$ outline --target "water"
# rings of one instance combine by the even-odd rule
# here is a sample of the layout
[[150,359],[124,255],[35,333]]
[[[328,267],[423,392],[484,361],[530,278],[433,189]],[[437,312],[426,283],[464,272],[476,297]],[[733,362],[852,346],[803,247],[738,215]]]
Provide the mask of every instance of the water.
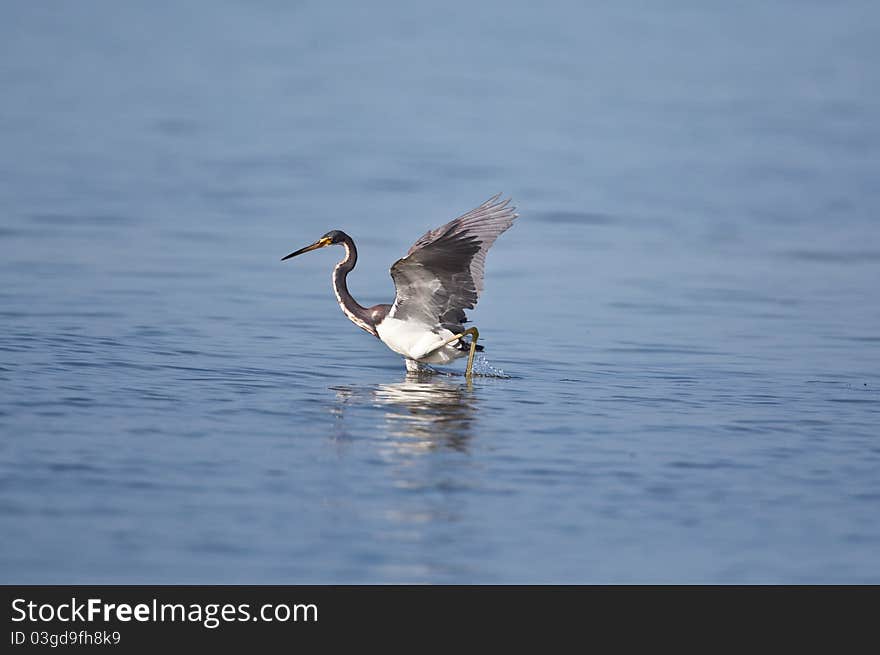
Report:
[[[0,30],[0,277],[0,580],[7,583],[462,582],[880,582],[880,303],[880,184],[880,20],[875,3],[553,3],[334,6],[316,2],[6,4]],[[486,343],[484,369],[509,376],[477,378],[470,387],[459,374],[408,382],[400,359],[342,317],[329,288],[329,271],[341,252],[330,248],[281,264],[279,258],[335,227],[353,234],[362,255],[350,287],[364,305],[392,300],[388,267],[423,233],[499,192],[512,195],[523,216],[490,252],[485,294],[472,316]]]

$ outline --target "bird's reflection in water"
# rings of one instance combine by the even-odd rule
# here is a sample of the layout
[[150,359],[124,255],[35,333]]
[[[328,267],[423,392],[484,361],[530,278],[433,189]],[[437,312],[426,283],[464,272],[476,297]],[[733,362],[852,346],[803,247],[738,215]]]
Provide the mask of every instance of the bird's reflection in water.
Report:
[[476,399],[473,392],[467,385],[440,377],[408,374],[405,381],[368,387],[334,386],[339,404],[336,415],[343,420],[346,409],[359,400],[383,411],[383,419],[385,430],[383,437],[392,440],[395,449],[407,452],[427,451],[441,449],[467,451],[476,411]]

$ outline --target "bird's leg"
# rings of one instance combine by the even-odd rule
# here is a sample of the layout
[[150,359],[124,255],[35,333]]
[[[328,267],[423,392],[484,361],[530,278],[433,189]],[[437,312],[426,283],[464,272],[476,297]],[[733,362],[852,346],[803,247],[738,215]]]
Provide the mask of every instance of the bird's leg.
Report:
[[465,331],[464,334],[470,333],[472,338],[467,362],[465,375],[468,380],[470,380],[472,376],[473,361],[476,350],[477,341],[479,336],[479,333],[476,327],[472,327]]
[[426,364],[421,363],[415,360],[406,357],[405,362],[407,374],[412,374],[419,375],[430,374],[434,372],[431,367]]
[[472,370],[474,357],[479,333],[476,327],[470,327],[462,332],[447,339],[437,346],[431,349],[426,355],[439,349],[440,348],[460,339],[465,336],[470,335],[472,338],[466,368],[465,377],[472,378]]

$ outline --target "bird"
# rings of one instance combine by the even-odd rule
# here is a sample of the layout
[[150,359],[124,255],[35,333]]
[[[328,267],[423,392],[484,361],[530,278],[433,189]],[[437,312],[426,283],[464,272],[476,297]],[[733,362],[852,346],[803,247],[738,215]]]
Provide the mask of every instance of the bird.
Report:
[[480,205],[436,229],[430,230],[417,240],[404,257],[396,261],[389,269],[396,291],[393,303],[363,307],[353,297],[347,288],[347,277],[357,264],[357,249],[353,239],[343,231],[336,229],[329,231],[313,243],[283,257],[281,262],[331,245],[341,245],[345,251],[345,257],[332,270],[332,284],[336,299],[344,314],[357,326],[379,339],[394,352],[403,356],[408,374],[430,372],[430,364],[444,365],[467,355],[465,378],[472,379],[475,352],[484,348],[478,344],[479,332],[475,326],[465,327],[468,322],[465,310],[474,308],[483,287],[486,253],[501,234],[511,227],[518,215],[509,200],[501,200],[501,194],[497,194]]

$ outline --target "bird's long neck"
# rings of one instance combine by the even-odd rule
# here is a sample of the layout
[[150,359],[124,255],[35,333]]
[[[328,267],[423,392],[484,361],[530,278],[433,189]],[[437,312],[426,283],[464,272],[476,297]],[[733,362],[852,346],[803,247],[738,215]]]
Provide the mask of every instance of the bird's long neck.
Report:
[[350,293],[347,286],[347,276],[355,267],[357,260],[357,249],[352,239],[346,235],[341,243],[345,249],[345,258],[334,267],[332,275],[333,288],[338,302],[344,314],[359,327],[372,334],[378,336],[370,311],[359,304]]

